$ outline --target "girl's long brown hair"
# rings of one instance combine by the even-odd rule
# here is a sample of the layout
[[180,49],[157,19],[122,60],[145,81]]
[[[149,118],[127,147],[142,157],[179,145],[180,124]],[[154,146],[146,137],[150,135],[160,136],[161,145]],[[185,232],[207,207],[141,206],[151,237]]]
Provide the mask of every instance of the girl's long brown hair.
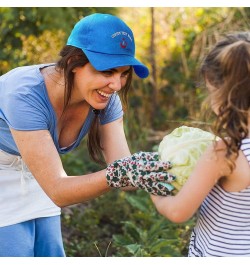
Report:
[[[56,67],[58,71],[63,71],[65,81],[64,108],[63,112],[65,111],[70,101],[73,89],[74,89],[74,76],[73,69],[77,67],[81,67],[88,63],[89,61],[87,57],[81,49],[71,46],[67,45],[61,50],[60,55],[61,57],[57,63]],[[102,153],[103,147],[102,149],[101,142],[99,132],[99,124],[98,111],[97,111],[88,133],[88,138],[87,142],[89,153],[92,159],[97,163],[104,164]],[[120,90],[119,94],[121,97],[122,102],[124,106],[127,106],[127,95],[131,84],[132,78],[132,67],[126,83],[126,85]]]
[[238,157],[242,139],[248,137],[248,123],[250,107],[250,34],[247,32],[238,32],[240,33],[229,34],[227,35],[213,47],[204,60],[201,67],[201,73],[205,81],[208,81],[211,85],[215,87],[215,91],[210,91],[209,96],[218,106],[218,114],[214,126],[214,130],[215,134],[222,138],[226,146],[227,151],[226,155],[231,171],[235,166],[233,157]]

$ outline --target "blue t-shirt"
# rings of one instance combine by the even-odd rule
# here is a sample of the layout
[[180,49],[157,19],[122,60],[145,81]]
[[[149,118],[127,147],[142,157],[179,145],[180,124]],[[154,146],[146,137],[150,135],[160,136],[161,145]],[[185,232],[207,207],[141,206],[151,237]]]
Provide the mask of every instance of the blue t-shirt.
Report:
[[[66,153],[76,148],[80,143],[84,136],[88,133],[90,126],[95,114],[93,112],[92,106],[81,129],[77,139],[72,145],[67,148],[61,148],[59,145],[57,131],[56,116],[48,96],[44,79],[40,71],[40,69],[49,65],[50,64],[40,64],[42,65],[25,66],[16,68],[1,76],[0,79],[0,149],[11,154],[20,155],[9,128],[26,131],[35,130],[49,130],[53,139],[55,145],[59,153],[62,154]],[[123,116],[123,112],[121,102],[118,94],[113,94],[105,110],[102,110],[99,116],[101,125],[103,125],[113,121]]]

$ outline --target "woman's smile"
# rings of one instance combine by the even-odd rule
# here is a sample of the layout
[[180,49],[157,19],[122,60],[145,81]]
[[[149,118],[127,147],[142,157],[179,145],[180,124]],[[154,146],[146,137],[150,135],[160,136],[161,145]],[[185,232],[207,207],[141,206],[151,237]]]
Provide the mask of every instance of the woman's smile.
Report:
[[98,94],[107,99],[108,99],[114,94],[112,93],[106,93],[98,89],[96,90]]

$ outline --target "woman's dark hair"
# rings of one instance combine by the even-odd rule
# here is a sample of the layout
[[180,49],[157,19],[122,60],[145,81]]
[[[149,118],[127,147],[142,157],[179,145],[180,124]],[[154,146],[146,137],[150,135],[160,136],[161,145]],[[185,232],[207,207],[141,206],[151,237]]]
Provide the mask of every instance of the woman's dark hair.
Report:
[[227,35],[215,45],[205,58],[202,64],[200,72],[206,82],[208,81],[215,89],[209,93],[209,100],[215,102],[218,106],[218,114],[214,126],[214,131],[218,136],[222,138],[227,148],[226,156],[231,170],[236,166],[232,159],[234,155],[238,157],[242,139],[246,138],[248,134],[248,124],[250,105],[250,33],[246,32],[238,32],[240,33],[229,34]]
[[[65,88],[64,105],[63,114],[66,109],[70,101],[72,93],[74,81],[74,76],[73,69],[77,67],[81,67],[88,63],[89,61],[87,57],[81,49],[71,46],[67,45],[61,50],[59,55],[62,57],[59,60],[56,65],[57,70],[63,71],[64,75],[65,83]],[[97,111],[88,133],[88,138],[87,142],[89,153],[92,159],[97,163],[104,164],[102,153],[103,148],[102,148],[100,139],[99,130],[99,124],[98,111]],[[127,81],[125,85],[119,92],[123,106],[127,106],[127,95],[131,84],[132,78],[132,66]]]

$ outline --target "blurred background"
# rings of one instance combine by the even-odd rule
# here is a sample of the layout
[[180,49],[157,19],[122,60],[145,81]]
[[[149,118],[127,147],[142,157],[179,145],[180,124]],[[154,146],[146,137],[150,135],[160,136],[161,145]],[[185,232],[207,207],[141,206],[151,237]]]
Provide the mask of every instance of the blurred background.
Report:
[[[47,63],[57,61],[60,49],[65,45],[67,38],[75,23],[85,16],[96,12],[113,14],[123,19],[133,30],[136,43],[136,56],[150,68],[150,77],[142,81],[134,75],[132,88],[129,95],[129,104],[125,111],[125,128],[131,152],[142,150],[147,151],[157,150],[159,144],[163,137],[175,128],[184,125],[208,129],[209,122],[204,120],[201,111],[201,104],[207,92],[202,85],[197,71],[200,63],[207,51],[219,38],[222,34],[237,31],[248,31],[250,24],[250,8],[246,7],[196,7],[99,7],[0,7],[0,76],[14,67],[32,64]],[[147,193],[143,191],[129,192],[113,191],[89,202],[64,208],[62,212],[62,220],[63,238],[67,256],[82,257],[114,256],[121,257],[177,257],[186,256],[189,237],[195,218],[183,224],[174,224],[161,217],[154,209]],[[101,167],[90,160],[87,152],[86,143],[85,142],[73,153],[62,157],[67,174],[83,174],[101,169]]]

